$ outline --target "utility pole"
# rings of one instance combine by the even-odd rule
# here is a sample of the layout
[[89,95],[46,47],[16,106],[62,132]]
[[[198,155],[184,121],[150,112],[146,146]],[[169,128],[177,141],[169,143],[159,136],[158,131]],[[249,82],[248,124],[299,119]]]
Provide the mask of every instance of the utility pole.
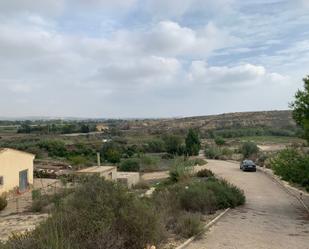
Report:
[[101,163],[100,158],[100,154],[101,153],[97,152],[97,164],[99,167]]

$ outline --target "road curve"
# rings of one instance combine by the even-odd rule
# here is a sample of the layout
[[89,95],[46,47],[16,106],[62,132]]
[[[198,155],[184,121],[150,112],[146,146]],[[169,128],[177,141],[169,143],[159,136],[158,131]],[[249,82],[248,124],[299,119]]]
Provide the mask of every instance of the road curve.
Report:
[[309,221],[303,209],[294,197],[285,192],[283,188],[259,171],[257,172],[246,173],[239,170],[239,165],[235,163],[223,161],[208,160],[207,168],[211,169],[213,172],[244,190],[247,200],[245,205],[232,210],[226,214],[223,218],[200,238],[189,245],[187,249],[309,249]]

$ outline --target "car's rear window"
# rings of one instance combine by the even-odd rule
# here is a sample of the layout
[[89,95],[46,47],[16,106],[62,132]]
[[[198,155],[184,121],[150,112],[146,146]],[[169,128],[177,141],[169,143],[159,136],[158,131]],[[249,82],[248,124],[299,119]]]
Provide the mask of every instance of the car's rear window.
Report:
[[244,165],[255,165],[253,161],[246,161],[245,160]]

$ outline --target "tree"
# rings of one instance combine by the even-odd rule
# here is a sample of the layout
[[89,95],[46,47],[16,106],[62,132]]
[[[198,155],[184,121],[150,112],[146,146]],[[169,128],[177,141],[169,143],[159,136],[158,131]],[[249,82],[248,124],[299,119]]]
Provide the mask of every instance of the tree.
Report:
[[181,137],[173,135],[168,135],[163,138],[165,145],[166,151],[171,154],[182,154],[182,141]]
[[196,155],[198,155],[201,147],[201,145],[198,133],[194,130],[193,129],[189,129],[189,131],[185,140],[186,148],[186,152],[187,152],[189,156]]
[[255,143],[251,142],[247,142],[243,143],[243,144],[241,148],[241,153],[242,153],[244,158],[249,158],[254,155],[258,153],[259,151],[259,149]]
[[291,108],[293,108],[293,113],[292,111],[293,118],[298,125],[304,130],[304,136],[307,141],[309,141],[309,75],[303,79],[304,85],[304,90],[298,90],[295,95],[295,101],[290,104]]
[[123,161],[122,161],[119,167],[120,172],[121,171],[128,172],[139,172],[140,168],[140,164],[138,160],[134,159],[128,159]]
[[27,121],[23,122],[17,132],[20,133],[31,133],[32,130],[31,125],[31,121]]
[[105,143],[102,148],[101,151],[101,153],[104,159],[109,162],[113,163],[117,163],[120,162],[122,151],[120,147],[114,143],[110,142],[112,143]]

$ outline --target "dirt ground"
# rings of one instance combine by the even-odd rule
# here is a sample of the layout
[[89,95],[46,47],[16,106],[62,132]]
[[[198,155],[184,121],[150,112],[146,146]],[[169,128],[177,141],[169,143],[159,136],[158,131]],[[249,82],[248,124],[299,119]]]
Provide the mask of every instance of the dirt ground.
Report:
[[[28,211],[31,205],[32,201],[32,196],[31,191],[30,191],[18,196],[12,197],[8,199],[8,206],[4,210],[0,212],[0,240],[7,240],[12,233],[21,233],[35,228],[35,226],[47,218],[48,214],[35,213],[31,213]],[[55,187],[60,186],[59,180],[51,179],[34,179],[34,189],[42,189],[42,193],[52,193],[55,191]]]
[[246,173],[239,170],[239,165],[231,162],[208,160],[207,168],[244,190],[247,200],[245,205],[232,210],[225,215],[219,222],[203,235],[201,239],[195,241],[186,248],[191,249],[283,249],[309,249],[309,221],[303,209],[295,198],[286,193],[283,188],[266,176],[261,172]]

